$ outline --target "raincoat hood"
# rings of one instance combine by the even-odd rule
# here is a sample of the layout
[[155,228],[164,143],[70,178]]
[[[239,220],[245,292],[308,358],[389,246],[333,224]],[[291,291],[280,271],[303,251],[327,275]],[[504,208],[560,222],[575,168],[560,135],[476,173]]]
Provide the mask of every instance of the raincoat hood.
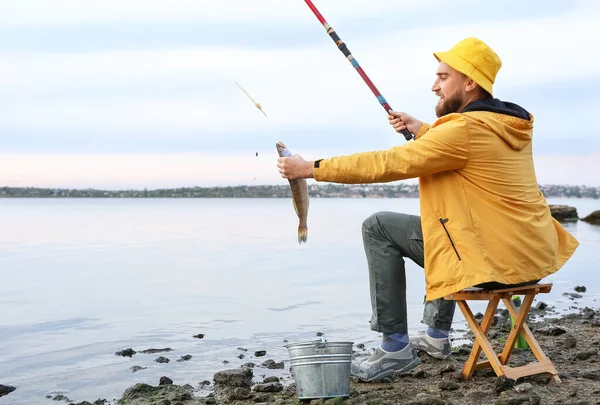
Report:
[[467,105],[461,112],[464,113],[484,111],[494,113],[485,115],[485,123],[491,131],[500,137],[510,145],[514,150],[521,150],[532,141],[534,118],[530,113],[520,106],[514,103],[498,100],[500,99],[490,97],[474,101]]

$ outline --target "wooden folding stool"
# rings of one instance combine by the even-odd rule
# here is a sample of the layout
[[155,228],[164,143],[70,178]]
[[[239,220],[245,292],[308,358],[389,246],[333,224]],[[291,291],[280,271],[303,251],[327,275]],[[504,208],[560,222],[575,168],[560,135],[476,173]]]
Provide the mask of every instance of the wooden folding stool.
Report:
[[[469,358],[462,368],[462,375],[464,379],[470,378],[475,370],[492,368],[497,376],[504,376],[516,380],[521,377],[529,376],[542,373],[550,373],[555,381],[560,382],[556,369],[552,362],[544,353],[525,322],[535,296],[539,293],[550,293],[553,284],[535,284],[527,286],[494,290],[485,290],[478,288],[470,288],[448,295],[443,299],[456,301],[476,339]],[[502,353],[495,353],[492,346],[486,337],[490,328],[500,300],[502,300],[514,320],[514,325],[509,334]],[[538,361],[519,367],[509,367],[507,364],[520,332],[523,336]],[[468,300],[485,300],[489,301],[481,324],[478,323],[467,303]],[[525,295],[522,305],[518,310],[511,299],[513,295]],[[482,349],[488,361],[478,361]]]

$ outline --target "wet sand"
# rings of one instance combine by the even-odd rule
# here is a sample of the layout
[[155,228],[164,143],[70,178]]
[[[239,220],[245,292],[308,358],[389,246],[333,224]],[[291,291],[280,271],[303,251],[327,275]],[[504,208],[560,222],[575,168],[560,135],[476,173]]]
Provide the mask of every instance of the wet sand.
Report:
[[[600,309],[577,306],[577,292],[573,289],[564,292],[573,299],[572,313],[558,317],[553,308],[541,303],[530,312],[528,324],[546,355],[553,361],[561,379],[559,384],[544,374],[520,379],[516,381],[497,376],[490,370],[477,371],[467,382],[461,378],[460,372],[469,355],[474,338],[469,330],[459,340],[467,344],[453,345],[453,354],[449,360],[438,360],[421,353],[421,364],[413,370],[377,383],[363,383],[351,380],[350,397],[298,401],[293,380],[289,373],[289,359],[272,360],[250,363],[238,368],[225,368],[215,374],[212,381],[199,381],[197,385],[179,385],[165,375],[155,385],[137,384],[124,392],[121,398],[115,401],[101,400],[78,402],[79,405],[121,404],[136,405],[158,404],[168,405],[233,404],[243,405],[250,404],[409,404],[413,405],[476,404],[512,405],[525,404],[600,404],[600,359],[598,349],[600,345]],[[495,323],[488,334],[497,352],[501,350],[510,329],[510,319],[506,310],[502,306],[498,309]],[[509,362],[510,367],[526,364],[534,358],[530,350],[515,349]],[[262,377],[264,368],[282,369],[282,377]],[[355,345],[353,357],[366,356],[373,349]],[[55,401],[73,404],[68,398],[54,397]]]

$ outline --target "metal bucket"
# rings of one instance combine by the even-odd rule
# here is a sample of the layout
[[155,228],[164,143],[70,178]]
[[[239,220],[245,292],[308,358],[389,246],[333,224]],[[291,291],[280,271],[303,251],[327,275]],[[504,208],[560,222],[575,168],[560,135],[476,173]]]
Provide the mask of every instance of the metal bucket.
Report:
[[286,345],[290,357],[292,374],[295,380],[298,399],[349,397],[351,359],[353,342],[329,342],[322,340],[297,343]]

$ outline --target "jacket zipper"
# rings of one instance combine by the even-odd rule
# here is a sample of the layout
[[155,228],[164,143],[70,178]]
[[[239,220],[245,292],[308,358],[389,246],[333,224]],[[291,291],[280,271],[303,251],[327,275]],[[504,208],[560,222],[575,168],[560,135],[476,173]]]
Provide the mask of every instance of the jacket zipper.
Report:
[[451,237],[445,225],[445,223],[449,221],[449,219],[447,218],[440,218],[439,220],[443,227],[454,250],[457,256],[459,261],[461,261],[461,258]]

